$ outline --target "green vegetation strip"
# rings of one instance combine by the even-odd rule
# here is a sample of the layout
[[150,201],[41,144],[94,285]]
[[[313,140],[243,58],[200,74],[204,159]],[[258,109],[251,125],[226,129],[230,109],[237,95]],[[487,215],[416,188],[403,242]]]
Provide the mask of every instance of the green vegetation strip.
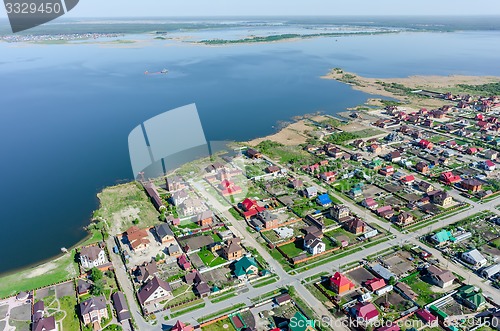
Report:
[[[319,273],[314,275],[306,278],[304,280],[305,282],[309,282],[317,280],[324,276],[330,275],[329,274],[329,272],[321,272]],[[356,264],[358,263],[357,261]]]
[[170,309],[173,312],[181,310],[187,307],[193,306],[198,304],[199,303],[204,301],[202,299],[198,299],[190,302],[189,303],[174,307]]
[[228,307],[217,312],[207,315],[202,316],[201,318],[197,319],[197,322],[202,323],[206,321],[210,320],[214,318],[240,309],[246,306],[244,303],[240,303],[230,307]]
[[212,303],[215,303],[223,301],[231,298],[236,296],[238,295],[234,292],[230,292],[232,293],[227,293],[226,295],[222,295],[218,297],[211,300]]
[[303,272],[309,269],[316,267],[316,266],[325,264],[347,256],[360,251],[364,249],[360,247],[358,247],[351,250],[338,254],[336,254],[328,258],[322,259],[314,263],[308,265],[300,270],[291,270],[293,271],[289,274],[294,274]]
[[272,277],[256,283],[255,283],[251,285],[255,288],[265,287],[264,286],[277,282],[278,278],[274,277]]
[[205,303],[203,301],[203,303],[196,305],[184,310],[176,312],[171,314],[170,318],[172,319],[176,317],[180,316],[189,312],[205,307]]

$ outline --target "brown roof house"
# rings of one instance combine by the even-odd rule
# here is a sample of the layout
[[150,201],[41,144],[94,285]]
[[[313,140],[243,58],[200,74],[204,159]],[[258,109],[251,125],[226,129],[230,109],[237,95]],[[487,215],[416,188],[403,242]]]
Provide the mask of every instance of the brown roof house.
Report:
[[109,318],[108,313],[107,307],[106,300],[103,295],[97,297],[93,297],[79,304],[79,309],[82,320],[84,325],[93,324],[95,329],[100,329],[100,324],[102,320]]
[[185,278],[185,282],[189,285],[193,285],[193,289],[195,293],[201,297],[205,297],[209,295],[210,295],[211,291],[209,286],[206,282],[202,274],[200,274],[198,270],[192,270],[192,271],[188,273],[184,276]]
[[79,255],[81,266],[86,269],[90,269],[94,267],[97,267],[106,263],[107,262],[106,257],[105,251],[97,245],[89,246],[81,248]]
[[429,172],[430,171],[429,168],[428,164],[424,162],[418,162],[416,165],[416,170],[421,173],[425,174]]
[[138,283],[142,283],[146,282],[152,278],[154,277],[154,276],[158,271],[156,262],[153,259],[150,263],[146,262],[145,262],[134,270],[134,274]]
[[227,244],[222,250],[224,258],[231,261],[236,260],[242,257],[243,251],[243,250],[240,244],[240,238],[232,238],[227,241]]
[[136,226],[132,226],[126,231],[126,235],[129,242],[132,250],[136,251],[140,251],[150,246],[150,241],[148,238],[148,234],[146,230],[144,229],[140,229]]
[[36,302],[33,306],[32,325],[32,331],[56,331],[57,329],[54,316],[46,317],[44,315],[44,302],[40,300]]
[[209,225],[213,223],[213,212],[209,210],[205,210],[207,211],[204,211],[198,215],[197,214],[196,223],[200,226],[204,226]]
[[427,268],[427,271],[433,282],[438,286],[442,288],[444,288],[448,287],[452,285],[455,279],[455,276],[448,270],[443,270],[435,266],[432,265]]
[[402,226],[405,226],[412,223],[414,220],[414,219],[413,215],[405,211],[404,211],[398,215],[397,219],[397,223]]
[[444,191],[438,191],[438,192],[432,195],[431,199],[433,203],[438,205],[444,208],[447,208],[453,204],[453,199],[451,195]]
[[160,242],[164,244],[169,243],[171,243],[175,241],[174,234],[172,230],[170,228],[167,223],[163,223],[155,226],[155,231],[157,235]]
[[276,215],[271,213],[267,210],[263,210],[265,211],[260,212],[257,214],[257,218],[264,224],[264,228],[268,229],[276,227],[279,223],[278,219]]
[[142,306],[144,311],[147,313],[151,311],[157,310],[156,304],[160,302],[172,298],[172,291],[170,285],[166,282],[156,276],[155,276],[145,284],[139,291],[137,296]]
[[484,184],[480,181],[476,179],[469,179],[462,181],[460,184],[462,188],[468,191],[477,192],[482,190],[482,185]]
[[348,231],[355,234],[361,234],[365,232],[366,230],[366,223],[362,220],[358,218],[354,218],[344,223],[344,226],[346,229]]
[[350,210],[347,206],[343,205],[334,205],[330,210],[330,215],[336,220],[340,222],[346,221],[346,220],[350,218]]
[[111,297],[113,302],[113,304],[117,314],[117,319],[120,323],[131,318],[131,316],[124,294],[121,292],[114,292]]

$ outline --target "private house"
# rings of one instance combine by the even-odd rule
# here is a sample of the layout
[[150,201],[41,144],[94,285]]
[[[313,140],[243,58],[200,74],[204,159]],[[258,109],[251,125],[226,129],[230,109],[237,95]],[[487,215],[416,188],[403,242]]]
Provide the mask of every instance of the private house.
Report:
[[369,279],[364,282],[364,286],[368,288],[371,292],[374,292],[386,286],[386,283],[384,279],[380,278],[371,278],[373,279]]
[[369,151],[375,154],[377,154],[381,152],[382,150],[382,148],[377,144],[371,144],[368,148]]
[[318,194],[316,187],[309,187],[305,188],[304,193],[307,198],[312,198],[317,196]]
[[385,157],[387,161],[391,162],[396,163],[400,161],[401,161],[401,153],[398,151],[393,151],[389,153],[385,156]]
[[212,224],[213,222],[213,212],[209,210],[207,210],[197,215],[196,219],[196,223],[201,227],[204,227]]
[[344,226],[346,230],[357,235],[360,234],[364,233],[366,230],[366,223],[362,220],[358,218],[352,218],[344,223]]
[[293,317],[292,316],[292,320],[296,323],[289,323],[288,327],[289,331],[315,331],[315,322],[316,321],[307,319],[301,312],[297,311]]
[[388,219],[389,219],[394,215],[394,211],[390,205],[385,206],[381,207],[380,207],[376,209],[376,213],[381,217]]
[[361,139],[357,139],[359,140],[356,140],[351,144],[355,147],[359,149],[363,149],[365,147],[366,143]]
[[490,160],[487,160],[483,162],[483,168],[488,171],[492,171],[496,169],[496,167],[495,163]]
[[232,181],[225,179],[219,184],[219,189],[221,190],[221,194],[224,196],[227,196],[237,194],[242,192],[242,188],[239,186],[235,185]]
[[320,178],[326,182],[329,183],[334,182],[336,178],[336,173],[332,171],[327,171],[329,172],[324,172],[320,174]]
[[379,170],[379,174],[380,174],[387,177],[388,176],[392,176],[394,173],[394,167],[392,166],[387,166],[385,167],[384,167]]
[[194,327],[190,325],[188,326],[183,323],[182,322],[178,320],[174,326],[169,330],[172,331],[193,331],[194,329]]
[[182,204],[185,200],[189,198],[189,196],[186,190],[182,189],[177,191],[176,191],[171,194],[171,198],[169,199],[172,203],[173,205],[178,206]]
[[427,149],[431,150],[434,146],[433,143],[425,139],[421,139],[417,145],[423,149]]
[[315,234],[309,233],[304,237],[303,242],[303,246],[310,254],[315,255],[322,253],[325,251],[326,246],[321,239],[316,236]]
[[430,313],[428,310],[424,309],[420,309],[416,311],[416,314],[425,324],[433,326],[434,325],[437,323],[437,317]]
[[163,224],[157,225],[154,227],[159,241],[163,244],[171,243],[175,241],[175,239],[174,234],[170,228],[166,223],[161,223]]
[[250,148],[248,148],[246,152],[247,156],[250,158],[255,159],[262,158],[262,153],[254,149]]
[[167,247],[169,256],[176,257],[180,255],[181,253],[181,251],[178,245],[174,244],[172,244],[168,248]]
[[397,220],[397,224],[401,226],[405,226],[409,224],[413,223],[414,219],[413,215],[405,211],[404,211],[398,215]]
[[108,316],[108,312],[107,307],[106,300],[103,295],[97,297],[93,297],[79,304],[79,311],[84,325],[93,324],[95,329],[100,329],[100,324],[103,319],[107,319],[112,316]]
[[462,188],[468,191],[475,192],[481,191],[482,189],[482,182],[476,179],[469,179],[462,181],[460,184]]
[[451,195],[444,191],[439,191],[437,192],[431,196],[431,201],[435,204],[440,206],[444,208],[446,208],[450,207],[453,203],[453,199]]
[[335,220],[339,222],[343,222],[350,218],[350,210],[347,206],[343,205],[334,205],[330,210],[330,214],[333,218]]
[[487,259],[476,249],[475,249],[462,253],[461,258],[463,261],[467,263],[472,265],[473,267],[478,268],[484,267],[487,263]]
[[370,168],[376,171],[382,168],[383,162],[381,159],[377,158],[373,159],[372,160],[369,164],[369,168]]
[[401,295],[406,299],[414,301],[418,296],[412,289],[408,284],[401,282],[397,282],[395,286],[396,287],[401,291]]
[[351,307],[351,312],[354,318],[359,322],[365,325],[368,325],[378,320],[379,316],[379,313],[376,307],[371,303],[361,303],[361,302],[357,304],[352,308]]
[[281,306],[290,303],[292,300],[291,296],[287,293],[284,293],[279,295],[274,298],[275,303]]
[[242,257],[243,253],[243,250],[240,244],[240,238],[233,238],[229,240],[228,240],[226,245],[222,250],[223,254],[222,254],[224,258],[231,261],[236,260]]
[[206,167],[205,170],[208,173],[215,174],[220,171],[224,171],[225,169],[225,165],[219,162],[216,162]]
[[330,279],[330,285],[334,292],[335,292],[340,295],[351,290],[355,288],[355,286],[347,277],[342,274],[338,272],[336,272]]
[[434,189],[433,185],[429,183],[424,181],[420,181],[418,184],[418,186],[419,190],[424,191],[422,192],[428,193],[434,190]]
[[418,162],[416,165],[416,171],[417,171],[423,174],[427,174],[430,171],[429,168],[428,164],[424,162]]
[[154,259],[152,259],[152,261],[148,263],[149,262],[145,262],[141,265],[135,269],[133,273],[138,283],[144,283],[148,281],[155,276],[156,273],[158,272],[157,265]]
[[241,204],[242,208],[243,209],[245,218],[248,218],[255,215],[260,212],[264,211],[266,209],[263,207],[258,205],[257,201],[249,198],[245,198]]
[[[172,291],[170,285],[166,282],[156,276],[155,276],[145,284],[139,291],[137,295],[138,299],[144,310],[147,314],[149,311],[149,307],[157,303],[164,301],[172,297]],[[154,305],[151,309],[155,310]]]
[[488,150],[484,152],[484,157],[490,160],[494,160],[497,159],[498,155],[498,152],[494,150]]
[[117,314],[117,319],[120,323],[131,318],[131,316],[124,294],[119,291],[114,293],[111,296],[112,302],[113,300],[113,305]]
[[437,245],[438,246],[444,245],[446,243],[451,242],[449,241],[454,242],[455,240],[454,236],[452,235],[450,231],[444,229],[439,232],[436,233],[430,237],[431,241]]
[[182,255],[178,257],[177,262],[181,269],[186,270],[190,270],[191,268],[191,264],[188,260],[186,255],[184,254],[182,254]]
[[87,294],[90,290],[92,286],[93,285],[89,282],[83,279],[78,279],[77,284],[77,293],[79,296]]
[[414,183],[415,179],[414,175],[409,175],[402,177],[400,180],[400,181],[402,184],[411,185]]
[[257,218],[262,222],[264,228],[269,229],[271,229],[279,225],[279,221],[276,215],[271,213],[267,210],[263,210],[265,211],[260,212],[257,214]]
[[328,194],[324,193],[326,194],[322,194],[318,196],[317,195],[316,201],[318,204],[324,207],[327,207],[331,205],[332,203],[332,202]]
[[427,268],[427,272],[428,274],[431,278],[434,284],[442,288],[444,288],[448,287],[452,285],[454,280],[455,280],[455,276],[448,270],[443,270],[433,265],[432,265]]
[[470,285],[464,285],[458,289],[458,292],[454,296],[459,300],[465,305],[472,309],[477,311],[481,307],[487,303],[482,293],[478,292],[474,286]]
[[354,198],[356,198],[362,195],[363,192],[361,187],[357,186],[355,187],[354,187],[350,190],[349,194]]
[[192,215],[203,212],[206,209],[203,203],[200,199],[196,198],[187,198],[184,202],[179,205],[179,211],[184,215]]
[[280,168],[278,166],[272,165],[265,168],[265,170],[266,173],[276,173],[280,171]]
[[373,198],[369,197],[370,198],[367,198],[362,201],[362,205],[367,208],[371,210],[376,210],[374,209],[378,208],[378,204]]
[[210,292],[210,287],[205,280],[202,274],[200,274],[198,270],[192,270],[192,271],[188,273],[183,277],[185,277],[185,281],[188,285],[192,285],[193,287],[194,292],[200,297],[206,297],[210,295],[211,291]]
[[294,189],[301,189],[303,186],[303,181],[300,179],[294,179],[289,182],[289,186],[293,188]]
[[32,323],[32,331],[56,331],[57,329],[54,316],[48,317],[44,317],[44,302],[41,300],[36,302],[33,306]]
[[456,175],[454,175],[451,171],[449,172],[445,172],[441,174],[440,179],[442,181],[447,185],[452,185],[452,184],[460,182],[462,180],[460,176]]
[[186,187],[186,185],[182,178],[178,176],[173,176],[171,177],[166,177],[166,187],[169,192],[173,192],[179,190],[180,190]]
[[257,264],[254,258],[245,256],[240,259],[234,263],[234,272],[235,276],[239,279],[242,279],[249,278],[258,274],[258,269]]
[[[476,154],[478,151],[478,149],[474,147],[470,147],[466,149],[466,153],[470,155]],[[486,122],[483,123],[487,124]]]
[[136,251],[140,251],[150,246],[150,241],[148,238],[148,234],[146,230],[144,229],[140,229],[136,226],[131,226],[126,232],[126,234],[127,238],[132,250]]
[[106,255],[104,249],[96,245],[92,246],[89,246],[81,248],[79,255],[80,262],[83,268],[88,269],[102,265],[106,263]]
[[154,183],[152,182],[146,182],[148,183],[143,183],[143,186],[147,194],[157,210],[161,210],[160,209],[165,207],[163,202],[160,196]]
[[481,274],[484,278],[489,279],[495,277],[499,272],[500,274],[500,264],[494,264],[482,270]]

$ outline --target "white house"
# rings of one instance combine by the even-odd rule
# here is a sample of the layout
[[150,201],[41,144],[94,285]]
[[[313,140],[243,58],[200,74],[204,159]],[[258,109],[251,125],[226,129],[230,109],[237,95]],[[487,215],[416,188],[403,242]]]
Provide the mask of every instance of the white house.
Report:
[[487,279],[491,278],[497,274],[500,273],[500,264],[495,264],[483,269],[483,271],[481,273],[482,276]]
[[150,306],[165,300],[169,299],[173,296],[170,284],[155,276],[150,280],[140,289],[138,293],[138,297],[139,301],[146,312]]
[[308,234],[304,237],[304,241],[303,245],[306,250],[313,255],[319,254],[325,251],[326,247],[325,243],[319,238],[317,237],[313,234]]
[[98,246],[89,246],[87,247],[83,247],[80,251],[80,262],[83,268],[88,269],[102,265],[106,263],[106,256],[104,250]]
[[463,261],[472,265],[477,268],[481,268],[487,264],[487,260],[486,259],[477,249],[473,249],[473,250],[466,252],[462,253],[461,257]]

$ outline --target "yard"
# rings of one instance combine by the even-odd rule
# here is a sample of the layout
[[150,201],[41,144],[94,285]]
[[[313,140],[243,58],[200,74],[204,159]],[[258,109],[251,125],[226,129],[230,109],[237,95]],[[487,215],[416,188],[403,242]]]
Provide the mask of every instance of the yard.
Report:
[[218,331],[222,330],[231,331],[236,331],[228,317],[225,319],[221,320],[209,325],[202,328],[203,331]]
[[415,301],[422,306],[427,304],[437,299],[443,295],[432,291],[430,284],[422,280],[418,273],[417,273],[403,279],[403,282],[409,285],[412,289],[418,296]]
[[33,268],[20,271],[0,278],[0,298],[14,295],[20,291],[26,291],[47,286],[59,282],[75,277],[79,269],[75,259],[76,250],[72,250],[72,251],[52,261]]
[[303,243],[303,239],[299,239],[291,243],[281,246],[280,247],[281,250],[290,258],[296,257],[304,252]]
[[197,253],[197,254],[203,262],[207,267],[214,267],[222,264],[226,262],[227,261],[223,258],[219,256],[215,256],[210,250],[202,250]]

